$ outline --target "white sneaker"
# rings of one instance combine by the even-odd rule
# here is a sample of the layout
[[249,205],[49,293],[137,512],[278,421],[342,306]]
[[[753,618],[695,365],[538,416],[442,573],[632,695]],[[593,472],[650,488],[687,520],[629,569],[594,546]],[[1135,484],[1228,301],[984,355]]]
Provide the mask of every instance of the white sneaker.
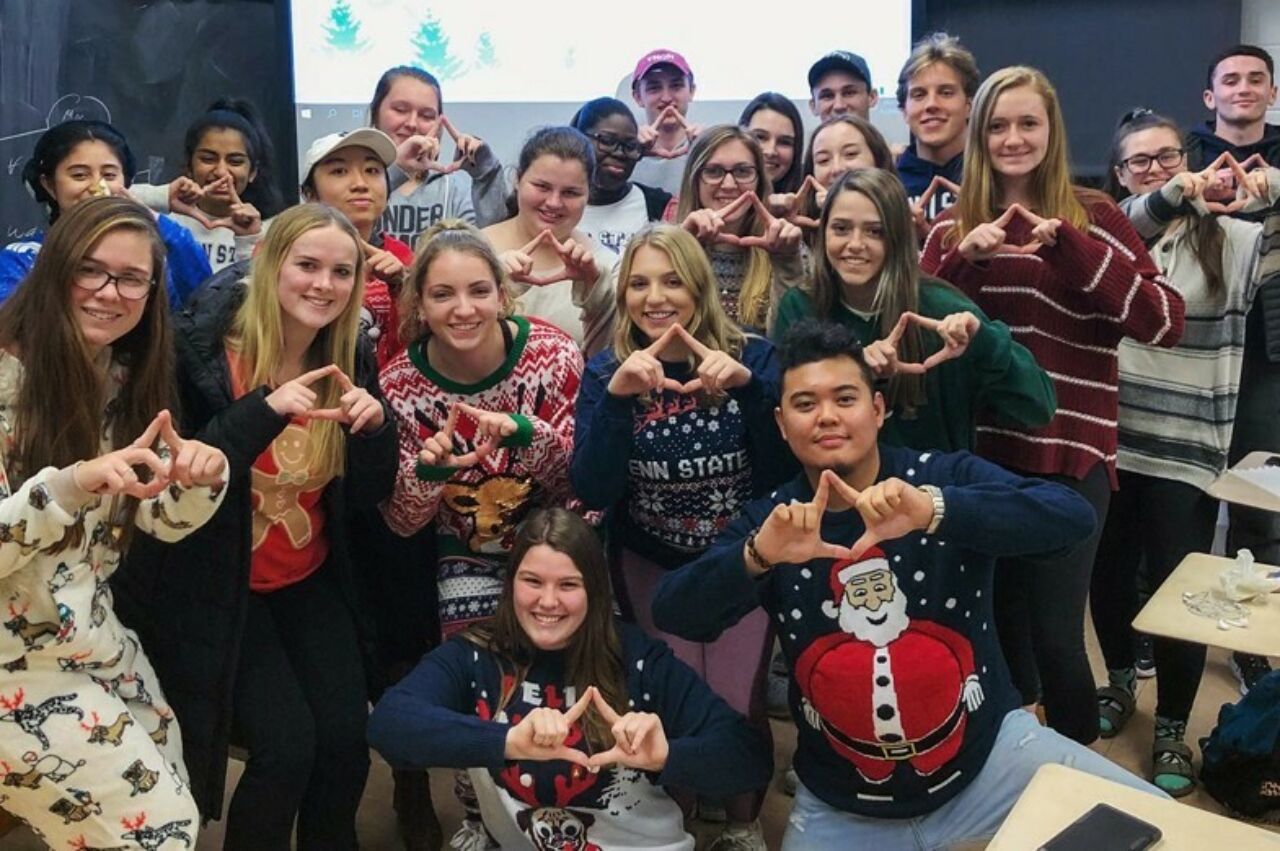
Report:
[[450,847],[459,851],[487,851],[499,847],[490,837],[482,822],[478,820],[464,818],[459,828],[450,841]]
[[768,851],[763,835],[760,822],[757,820],[749,824],[737,823],[731,823],[725,829],[708,847],[706,851]]

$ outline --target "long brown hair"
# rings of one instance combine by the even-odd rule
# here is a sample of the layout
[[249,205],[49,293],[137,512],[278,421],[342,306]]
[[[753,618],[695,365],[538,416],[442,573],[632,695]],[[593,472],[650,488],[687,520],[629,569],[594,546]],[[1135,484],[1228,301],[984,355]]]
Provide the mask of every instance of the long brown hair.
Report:
[[[463,637],[496,655],[503,678],[511,676],[516,685],[522,681],[537,652],[518,622],[514,605],[514,580],[519,567],[529,549],[542,544],[569,557],[580,571],[588,601],[586,617],[566,648],[565,676],[579,698],[594,684],[616,711],[625,712],[628,699],[621,643],[615,625],[607,564],[603,546],[593,529],[579,516],[561,507],[533,510],[517,532],[503,584],[503,592],[494,617],[468,628]],[[594,751],[611,748],[614,740],[609,727],[594,711],[583,715],[585,733]],[[497,708],[502,709],[509,704],[513,694],[501,694]]]
[[[884,262],[878,277],[872,307],[879,314],[879,334],[882,339],[890,334],[904,312],[918,312],[920,276],[914,226],[907,197],[901,181],[891,173],[877,168],[858,168],[845,173],[831,186],[815,233],[813,301],[817,318],[833,320],[838,311],[843,282],[827,256],[826,231],[836,199],[846,192],[858,192],[871,201],[880,217],[885,253]],[[898,374],[890,379],[886,399],[890,408],[900,406],[904,416],[914,416],[915,409],[923,405],[926,397],[923,376]],[[898,348],[903,361],[919,363],[924,358],[920,329],[913,323],[907,327]]]
[[[1208,292],[1215,296],[1224,290],[1225,283],[1222,258],[1225,234],[1216,216],[1202,214],[1189,204],[1184,204],[1164,233],[1174,234],[1174,240],[1185,241],[1204,272]],[[1113,137],[1110,152],[1106,188],[1117,201],[1131,194],[1120,182],[1119,177],[1125,140],[1134,133],[1158,128],[1170,131],[1179,142],[1185,137],[1177,124],[1171,119],[1147,109],[1135,109],[1122,117]]]
[[964,156],[963,189],[954,207],[956,224],[944,237],[944,246],[956,245],[977,226],[998,219],[1001,195],[987,143],[988,130],[995,107],[1001,95],[1015,88],[1029,87],[1041,97],[1048,117],[1049,135],[1045,156],[1031,175],[1030,190],[1032,205],[1036,213],[1045,218],[1059,218],[1082,230],[1087,228],[1089,219],[1085,204],[1104,197],[1101,192],[1073,186],[1071,180],[1066,129],[1056,90],[1045,75],[1037,69],[1026,66],[1010,66],[994,72],[980,86],[974,98]]
[[[63,212],[49,232],[31,273],[0,309],[0,346],[16,354],[24,367],[14,424],[15,444],[8,472],[15,485],[44,466],[62,467],[100,455],[104,435],[114,449],[124,447],[138,437],[160,411],[171,406],[174,397],[172,342],[165,285],[165,250],[150,212],[130,199],[112,196],[88,199]],[[124,382],[105,413],[102,404],[112,377],[93,361],[72,307],[72,291],[78,270],[95,246],[109,233],[124,229],[141,234],[150,242],[153,287],[137,325],[110,345],[110,361],[125,367]],[[124,503],[126,529],[131,528],[138,501],[130,496]]]
[[450,251],[474,257],[484,262],[493,277],[500,301],[499,321],[512,314],[515,308],[514,299],[506,282],[505,272],[491,243],[476,227],[460,219],[448,219],[436,223],[426,230],[418,240],[417,248],[398,297],[398,308],[400,319],[399,336],[404,343],[413,344],[429,336],[430,330],[421,314],[424,287],[431,264],[443,253]]

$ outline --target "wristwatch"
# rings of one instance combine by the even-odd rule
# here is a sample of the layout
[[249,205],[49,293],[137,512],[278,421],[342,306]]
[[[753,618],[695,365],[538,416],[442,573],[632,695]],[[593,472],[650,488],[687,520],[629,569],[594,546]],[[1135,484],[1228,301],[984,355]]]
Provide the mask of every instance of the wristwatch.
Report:
[[939,527],[945,516],[945,501],[941,490],[937,487],[933,485],[923,485],[918,488],[928,495],[931,499],[933,503],[933,517],[929,525],[925,530],[925,534],[934,534]]

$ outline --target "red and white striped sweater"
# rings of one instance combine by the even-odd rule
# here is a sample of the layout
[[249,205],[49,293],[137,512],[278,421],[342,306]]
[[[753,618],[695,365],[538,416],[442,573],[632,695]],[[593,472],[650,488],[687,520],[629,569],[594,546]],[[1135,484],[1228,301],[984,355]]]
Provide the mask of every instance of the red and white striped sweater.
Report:
[[[1085,200],[1090,222],[1086,233],[1063,222],[1055,246],[1043,246],[1033,254],[999,254],[983,263],[969,263],[954,245],[944,246],[946,234],[954,228],[953,209],[944,213],[930,230],[921,257],[922,270],[959,286],[989,317],[1006,322],[1016,341],[1027,347],[1053,380],[1059,407],[1049,425],[1032,429],[1000,423],[997,410],[978,422],[975,452],[1008,467],[1039,474],[1063,474],[1081,479],[1096,462],[1105,462],[1114,488],[1117,445],[1118,385],[1117,347],[1122,337],[1161,347],[1173,347],[1183,334],[1184,301],[1161,275],[1126,216],[1108,199],[1093,195]],[[1031,225],[1017,217],[1006,229],[1008,244],[1019,245],[1029,242]]]

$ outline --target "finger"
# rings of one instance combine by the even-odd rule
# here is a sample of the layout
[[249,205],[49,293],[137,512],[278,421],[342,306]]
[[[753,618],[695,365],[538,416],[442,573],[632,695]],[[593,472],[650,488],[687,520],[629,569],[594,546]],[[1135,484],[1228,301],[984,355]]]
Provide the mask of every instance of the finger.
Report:
[[653,343],[642,351],[656,358],[657,354],[665,349],[665,348],[679,333],[678,329],[682,330],[679,323],[675,323],[670,327]]
[[192,443],[177,451],[171,460],[167,474],[170,479],[185,487],[191,487],[192,463],[196,460],[198,444]]
[[995,220],[992,224],[1002,229],[1012,221],[1013,217],[1019,214],[1022,209],[1020,205],[1015,203],[1009,206],[1004,213]]
[[706,359],[715,353],[710,349],[699,341],[681,325],[678,323],[671,327],[695,356]]
[[350,431],[357,434],[363,431],[376,415],[379,405],[370,397],[366,397],[348,412],[350,420]]
[[564,713],[564,718],[567,724],[571,725],[577,721],[590,705],[592,701],[592,694],[595,690],[594,687],[588,687],[584,693],[575,703],[572,707]]
[[885,341],[896,349],[901,340],[904,335],[907,328],[912,319],[912,313],[908,312],[903,312],[898,321]]
[[456,426],[459,413],[458,403],[455,403],[450,409],[444,425],[438,432],[436,436],[449,441],[451,446],[451,439],[455,431]]
[[617,723],[622,718],[618,714],[609,704],[600,690],[593,686],[590,690],[591,703],[594,709],[598,712],[605,723],[611,726]]
[[861,557],[867,550],[879,543],[880,538],[868,529],[849,549],[849,558],[855,561]]
[[825,511],[829,500],[830,485],[825,470],[820,475],[820,479],[812,501],[812,505],[816,511],[820,523],[820,518]]
[[457,144],[461,135],[446,115],[442,114],[439,117],[440,124],[445,130],[456,144]]
[[854,505],[860,497],[862,492],[852,486],[836,473],[832,470],[823,470],[823,476],[827,480],[838,496],[850,506]]
[[314,409],[303,411],[300,415],[301,417],[308,420],[346,422],[349,417],[347,411],[340,407],[336,408]]
[[169,416],[167,409],[161,411],[151,422],[144,431],[132,444],[132,446],[149,448],[153,446]]
[[555,239],[550,229],[544,229],[524,246],[520,250],[521,254],[531,255],[535,252],[539,245],[545,242],[549,238]]
[[723,207],[713,212],[721,219],[722,225],[724,219],[742,209],[746,206],[751,203],[751,199],[756,197],[754,192],[748,191],[743,193]]
[[587,763],[587,767],[594,771],[617,764],[625,762],[629,755],[618,745],[606,751],[601,752],[590,757]]
[[212,483],[221,480],[225,469],[226,460],[223,453],[210,447],[202,445],[197,457],[197,461],[193,462],[192,467],[193,481]]
[[328,376],[341,371],[336,364],[330,364],[304,373],[293,380],[293,382],[298,384],[305,388],[317,381]]
[[654,722],[656,719],[651,716],[642,716],[638,721],[631,739],[632,753],[640,753],[646,739],[654,728]]

